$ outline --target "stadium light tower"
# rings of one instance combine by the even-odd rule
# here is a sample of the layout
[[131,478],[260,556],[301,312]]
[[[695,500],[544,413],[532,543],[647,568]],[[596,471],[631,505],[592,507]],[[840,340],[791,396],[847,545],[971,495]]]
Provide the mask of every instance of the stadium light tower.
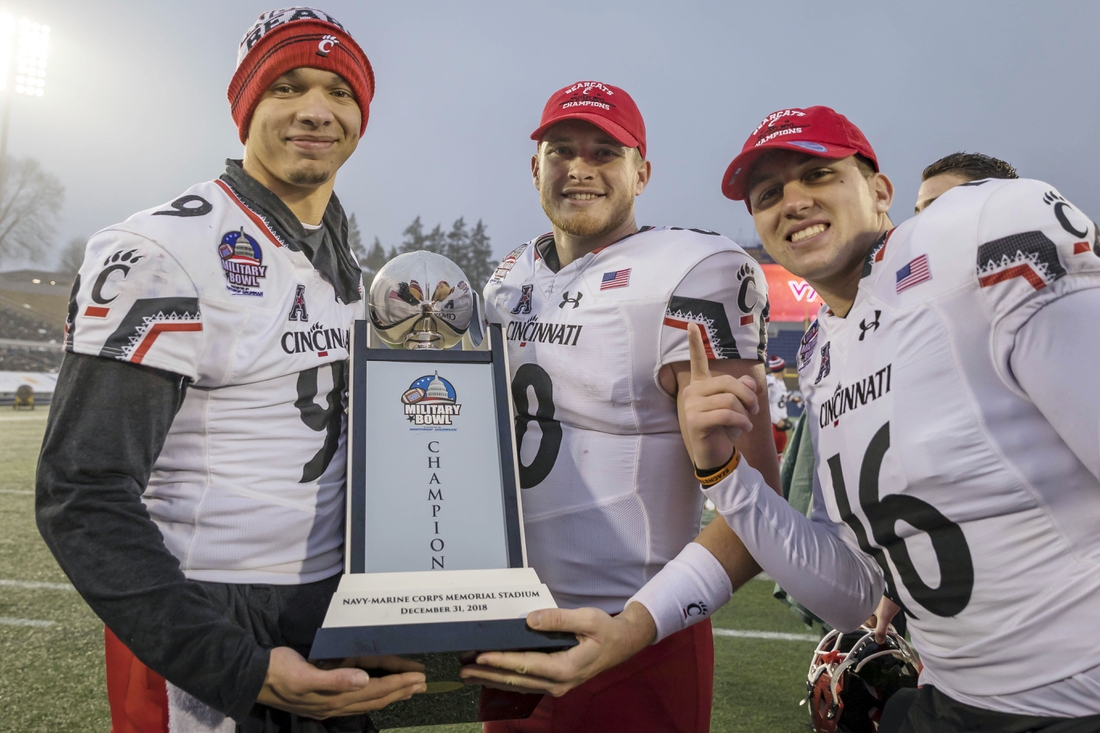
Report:
[[0,131],[0,164],[6,156],[9,121],[12,93],[34,97],[44,96],[45,80],[50,27],[25,18],[17,19],[11,13],[0,13],[0,89],[4,95],[4,106],[2,124]]

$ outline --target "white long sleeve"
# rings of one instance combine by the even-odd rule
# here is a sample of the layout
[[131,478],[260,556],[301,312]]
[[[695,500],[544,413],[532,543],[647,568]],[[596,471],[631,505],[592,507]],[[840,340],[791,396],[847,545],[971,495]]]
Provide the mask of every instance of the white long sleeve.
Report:
[[[1100,344],[1092,335],[1097,331],[1096,322],[1100,314],[1100,287],[1070,293],[1040,308],[1016,333],[1010,360],[1013,375],[1019,385],[1078,458],[1095,477],[1100,478],[1100,381],[1091,374],[1100,359]],[[1079,372],[1086,377],[1066,376],[1070,372]],[[1074,333],[1078,337],[1065,337]]]
[[816,483],[814,492],[815,518],[811,520],[799,513],[765,483],[760,473],[743,461],[727,479],[703,491],[767,574],[784,588],[788,594],[829,624],[844,631],[854,630],[873,613],[886,585],[881,571],[871,558],[845,543],[822,511],[820,490]]

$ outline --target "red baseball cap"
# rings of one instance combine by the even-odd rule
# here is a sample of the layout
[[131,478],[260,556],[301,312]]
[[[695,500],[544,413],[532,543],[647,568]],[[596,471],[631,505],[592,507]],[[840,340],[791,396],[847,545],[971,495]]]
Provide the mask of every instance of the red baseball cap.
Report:
[[596,81],[579,81],[554,93],[545,105],[539,127],[531,134],[531,139],[540,141],[547,130],[555,124],[564,120],[574,119],[586,121],[598,127],[626,147],[637,147],[642,157],[646,155],[646,137],[644,121],[634,101],[623,89]]
[[815,106],[803,109],[790,108],[777,111],[767,116],[750,135],[739,154],[727,168],[722,184],[722,192],[729,199],[747,201],[750,174],[755,161],[768,150],[784,149],[830,159],[839,159],[858,154],[870,159],[875,170],[879,170],[877,158],[870,144],[862,132],[844,116],[829,107]]

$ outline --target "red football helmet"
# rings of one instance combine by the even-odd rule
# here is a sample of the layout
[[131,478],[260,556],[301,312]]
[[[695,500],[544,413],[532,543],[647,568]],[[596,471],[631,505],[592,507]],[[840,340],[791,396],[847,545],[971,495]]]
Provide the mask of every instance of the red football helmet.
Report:
[[846,635],[834,629],[823,637],[813,655],[807,678],[807,698],[812,706],[810,711],[814,729],[819,733],[876,733],[885,703],[899,688],[916,688],[920,669],[919,658],[901,635],[896,633],[892,626],[888,628],[886,642],[881,645],[876,642],[873,629],[865,625]]

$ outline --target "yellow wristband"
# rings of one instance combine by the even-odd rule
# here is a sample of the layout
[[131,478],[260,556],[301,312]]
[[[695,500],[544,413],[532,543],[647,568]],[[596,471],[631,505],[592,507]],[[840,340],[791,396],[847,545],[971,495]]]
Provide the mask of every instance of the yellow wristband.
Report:
[[739,451],[735,448],[732,456],[726,464],[715,472],[705,476],[701,476],[696,468],[695,473],[696,477],[704,488],[708,488],[718,483],[725,478],[732,474],[739,464],[741,457]]

